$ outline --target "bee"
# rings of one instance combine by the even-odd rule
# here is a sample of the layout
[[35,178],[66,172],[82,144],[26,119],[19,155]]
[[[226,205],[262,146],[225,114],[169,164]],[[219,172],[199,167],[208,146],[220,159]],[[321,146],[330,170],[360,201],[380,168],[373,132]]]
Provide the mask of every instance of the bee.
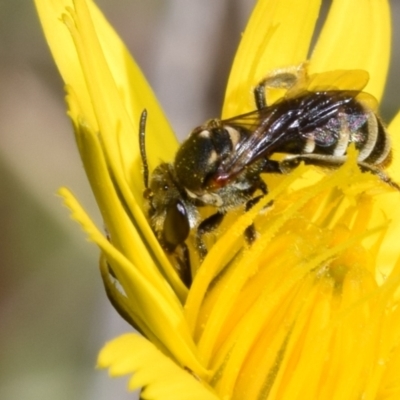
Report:
[[[374,111],[373,98],[362,91],[369,77],[358,71],[359,82],[350,89],[340,89],[341,80],[345,86],[351,74],[343,71],[327,73],[336,75],[336,84],[326,89],[319,88],[326,77],[320,75],[316,78],[307,77],[307,85],[296,73],[281,71],[262,81],[254,90],[257,110],[225,120],[213,119],[194,129],[180,147],[172,163],[162,163],[154,169],[150,181],[145,150],[145,125],[147,113],[143,111],[140,127],[140,148],[144,171],[145,190],[144,195],[147,202],[149,219],[153,230],[162,246],[167,252],[176,254],[183,281],[189,286],[191,281],[189,254],[186,241],[191,230],[195,229],[196,248],[202,260],[208,252],[202,237],[217,228],[228,211],[240,206],[248,210],[269,192],[261,174],[265,173],[286,174],[301,162],[323,167],[336,168],[345,162],[348,146],[353,142],[358,150],[358,165],[364,171],[369,171],[377,175],[385,182],[399,190],[399,186],[390,179],[381,169],[391,161],[391,149],[389,136],[383,124]],[[271,105],[267,105],[265,89],[271,87],[284,87],[287,91],[285,96]],[[217,211],[209,217],[202,220],[198,207],[211,206]],[[245,234],[249,243],[255,239],[255,228],[250,225]],[[270,158],[278,152],[287,156],[280,161]]]

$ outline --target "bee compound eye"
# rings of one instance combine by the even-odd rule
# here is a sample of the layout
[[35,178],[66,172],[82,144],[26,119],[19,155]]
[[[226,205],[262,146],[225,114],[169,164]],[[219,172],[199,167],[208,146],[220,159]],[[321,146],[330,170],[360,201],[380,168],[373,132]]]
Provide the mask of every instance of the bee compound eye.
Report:
[[181,201],[176,201],[168,207],[164,224],[163,234],[166,245],[171,247],[171,251],[177,246],[185,241],[189,234],[190,228],[187,212],[184,206]]

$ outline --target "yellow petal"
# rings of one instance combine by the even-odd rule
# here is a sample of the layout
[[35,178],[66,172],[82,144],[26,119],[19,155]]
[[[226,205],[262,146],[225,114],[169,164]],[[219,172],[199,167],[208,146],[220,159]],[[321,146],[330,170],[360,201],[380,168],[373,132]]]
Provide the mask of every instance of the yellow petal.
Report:
[[[305,172],[301,165],[277,187],[272,191],[247,213],[236,220],[225,234],[218,239],[218,244],[212,248],[198,272],[189,292],[185,307],[185,312],[188,323],[195,336],[197,336],[196,329],[196,324],[204,329],[204,325],[198,320],[201,309],[201,305],[208,293],[209,286],[213,281],[221,272],[221,266],[225,267],[237,255],[238,249],[242,248],[239,243],[243,242],[243,231],[252,223],[255,216],[266,204],[284,191],[297,179]],[[221,295],[226,292],[222,291]]]
[[[36,5],[43,27],[49,45],[65,83],[78,93],[80,106],[84,117],[94,129],[99,130],[105,140],[107,151],[113,160],[122,162],[126,172],[125,178],[132,186],[139,193],[142,189],[142,180],[139,160],[138,137],[139,116],[143,109],[147,108],[149,112],[147,132],[150,165],[155,165],[159,162],[160,157],[171,159],[175,151],[177,143],[172,131],[168,124],[148,83],[120,39],[99,10],[91,0],[35,0]],[[158,133],[157,139],[153,134]],[[117,151],[121,154],[116,156]]]
[[[380,336],[380,313],[385,313],[384,300],[378,310],[374,308],[378,287],[375,277],[375,243],[389,234],[388,219],[374,217],[373,201],[381,197],[364,195],[380,188],[384,194],[392,195],[398,200],[399,194],[370,174],[361,173],[357,166],[357,152],[353,145],[349,150],[349,159],[343,167],[330,173],[316,184],[311,184],[296,194],[295,188],[275,198],[274,188],[255,208],[264,206],[273,198],[275,206],[261,215],[253,208],[233,224],[210,251],[191,288],[185,309],[196,339],[201,356],[214,372],[211,382],[221,397],[234,398],[284,398],[327,398],[329,392],[337,393],[337,398],[354,398],[354,394],[366,387],[365,381],[356,378],[370,370],[370,365],[376,366],[376,356],[373,346]],[[255,221],[260,236],[250,249],[238,252],[236,239],[250,222],[245,219],[252,213],[259,215]],[[329,369],[345,381],[339,385],[333,377],[329,379],[329,390],[320,384]],[[357,342],[358,326],[370,326],[362,335],[370,350],[361,352],[362,342]],[[371,384],[367,386],[370,393],[376,393],[373,382],[379,381],[380,366],[371,370]],[[311,168],[299,167],[282,182]],[[390,278],[394,274],[392,257]],[[216,264],[221,262],[226,266],[224,270]],[[228,259],[225,253],[231,253],[233,260]],[[376,311],[376,319],[369,315]],[[393,298],[394,289],[387,297]],[[359,353],[358,360],[350,361]],[[308,377],[317,377],[310,383]],[[395,339],[389,347],[393,350]],[[194,321],[190,309],[196,316]],[[367,240],[374,243],[367,246]],[[326,396],[319,396],[322,390]]]
[[201,376],[206,375],[206,371],[196,356],[197,351],[194,344],[187,325],[183,315],[183,311],[174,294],[166,284],[161,281],[157,281],[154,276],[148,279],[151,269],[143,271],[143,263],[133,264],[107,240],[98,230],[71,193],[65,188],[58,192],[64,199],[65,204],[72,212],[73,219],[80,223],[83,229],[88,233],[90,240],[97,244],[105,255],[109,264],[121,285],[135,313],[138,317],[137,324],[143,323],[142,331],[147,333],[151,332],[177,360]]
[[[131,189],[121,175],[116,188],[115,176],[120,169],[115,167],[115,173],[110,176],[110,164],[115,165],[111,160],[107,160],[104,153],[104,144],[101,139],[81,116],[80,103],[75,93],[69,88],[68,102],[71,116],[75,126],[76,141],[83,160],[84,167],[104,220],[113,242],[131,261],[142,268],[142,272],[146,274],[153,274],[159,284],[164,285],[159,270],[161,270],[179,298],[183,302],[187,294],[187,289],[180,279],[176,271],[169,262],[150,228],[142,210],[138,204],[138,199],[134,198]],[[158,268],[155,267],[153,257],[158,263]],[[154,249],[152,253],[148,252],[149,246]],[[137,231],[139,226],[141,234]]]
[[400,111],[399,111],[389,125],[388,129],[392,143],[392,160],[391,164],[387,168],[389,175],[393,178],[395,182],[400,182]]
[[[77,133],[76,137],[78,146],[81,152],[87,154],[83,159],[85,169],[105,223],[111,237],[114,245],[124,253],[126,257],[141,268],[143,273],[162,290],[164,284],[164,280],[155,265],[135,226],[126,211],[116,190],[113,182],[109,174],[107,165],[98,136],[86,125],[81,123],[75,130]],[[169,271],[169,275],[173,275],[172,267],[167,262],[165,271]],[[137,243],[133,247],[132,243]]]
[[296,0],[259,0],[250,18],[234,60],[225,95],[225,100],[222,115],[224,119],[255,109],[254,96],[252,92],[253,87],[265,77],[271,70],[300,64],[306,60],[313,31],[317,19],[321,1],[317,0],[300,1]]
[[133,390],[144,387],[140,397],[144,399],[163,400],[219,400],[216,395],[186,370],[177,366],[174,362],[161,353],[154,345],[147,340],[135,334],[126,334],[108,343],[101,351],[98,360],[98,366],[102,368],[110,368],[110,376],[120,376],[130,374],[134,374],[129,383],[129,389]]
[[[64,79],[67,82],[69,113],[75,125],[78,144],[85,167],[107,226],[120,249],[125,249],[128,257],[133,261],[134,254],[142,259],[142,264],[149,259],[149,253],[139,253],[144,246],[140,237],[132,228],[131,217],[142,231],[147,242],[154,249],[155,255],[161,267],[178,296],[183,300],[187,291],[156,240],[143,213],[143,182],[138,140],[139,114],[145,106],[149,108],[149,121],[147,133],[159,131],[162,137],[158,141],[159,146],[152,146],[154,140],[147,134],[149,149],[157,149],[156,153],[149,154],[149,161],[159,162],[159,154],[172,154],[175,142],[160,110],[151,91],[141,73],[118,37],[93,3],[88,0],[88,8],[83,0],[67,1],[38,0],[37,5],[49,43]],[[129,210],[121,210],[121,206],[115,204],[122,201]],[[117,213],[110,210],[119,210],[119,216],[111,215]],[[132,246],[135,240],[139,240],[137,246]],[[125,229],[121,229],[120,224],[125,225]]]
[[387,0],[359,0],[355,1],[343,0],[334,0],[312,56],[309,66],[310,73],[339,69],[364,69],[370,73],[370,81],[365,90],[380,100],[384,89],[390,58],[390,43],[391,29],[390,10]]
[[[377,265],[377,278],[379,282],[386,277],[392,268],[393,260],[397,259],[399,252],[398,240],[400,228],[400,214],[397,210],[398,204],[398,199],[396,195],[392,193],[390,194],[383,194],[378,198],[380,208],[384,210],[384,214],[375,208],[375,218],[386,218],[390,223],[385,239],[381,244],[379,254],[376,261]],[[400,111],[389,125],[388,130],[392,144],[392,162],[386,169],[388,174],[395,183],[400,183]]]

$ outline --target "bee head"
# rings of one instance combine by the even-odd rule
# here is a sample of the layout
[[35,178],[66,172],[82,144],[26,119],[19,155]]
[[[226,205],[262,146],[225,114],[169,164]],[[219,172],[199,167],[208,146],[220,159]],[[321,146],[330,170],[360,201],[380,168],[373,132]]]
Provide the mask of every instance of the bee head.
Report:
[[185,241],[189,235],[190,229],[189,215],[191,207],[182,195],[173,177],[173,168],[171,164],[161,163],[153,172],[150,181],[150,185],[145,191],[144,195],[148,202],[148,212],[153,230],[164,247],[170,252],[174,251],[176,247]]
[[188,205],[185,201],[174,179],[173,167],[171,164],[163,163],[158,166],[153,172],[149,183],[149,171],[145,147],[145,125],[148,111],[144,110],[141,115],[139,137],[139,145],[143,168],[143,176],[145,189],[143,194],[147,204],[147,211],[150,218],[150,224],[158,239],[164,248],[170,252],[174,251],[176,247],[184,242],[188,237],[190,230],[189,214],[187,209]]

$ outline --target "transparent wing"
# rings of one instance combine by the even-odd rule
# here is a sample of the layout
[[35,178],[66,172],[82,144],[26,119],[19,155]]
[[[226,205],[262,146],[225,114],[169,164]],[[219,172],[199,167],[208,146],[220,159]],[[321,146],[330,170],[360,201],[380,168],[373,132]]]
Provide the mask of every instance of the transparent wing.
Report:
[[[307,92],[299,97],[285,98],[269,107],[220,122],[241,131],[248,132],[247,136],[240,142],[234,152],[220,164],[212,179],[218,181],[222,178],[225,182],[233,178],[257,160],[261,158],[267,158],[275,152],[296,152],[296,148],[301,147],[311,134],[319,129],[324,129],[328,121],[350,104],[359,93],[358,91],[330,91],[317,93]],[[313,137],[316,145],[328,147],[335,144],[339,137],[338,133],[327,136],[322,135]]]
[[300,94],[308,91],[312,92],[331,91],[343,90],[344,91],[363,91],[369,80],[369,73],[364,70],[338,70],[321,72],[308,75],[306,70],[302,72],[302,73],[292,86],[288,89],[285,95],[286,98],[296,97]]

